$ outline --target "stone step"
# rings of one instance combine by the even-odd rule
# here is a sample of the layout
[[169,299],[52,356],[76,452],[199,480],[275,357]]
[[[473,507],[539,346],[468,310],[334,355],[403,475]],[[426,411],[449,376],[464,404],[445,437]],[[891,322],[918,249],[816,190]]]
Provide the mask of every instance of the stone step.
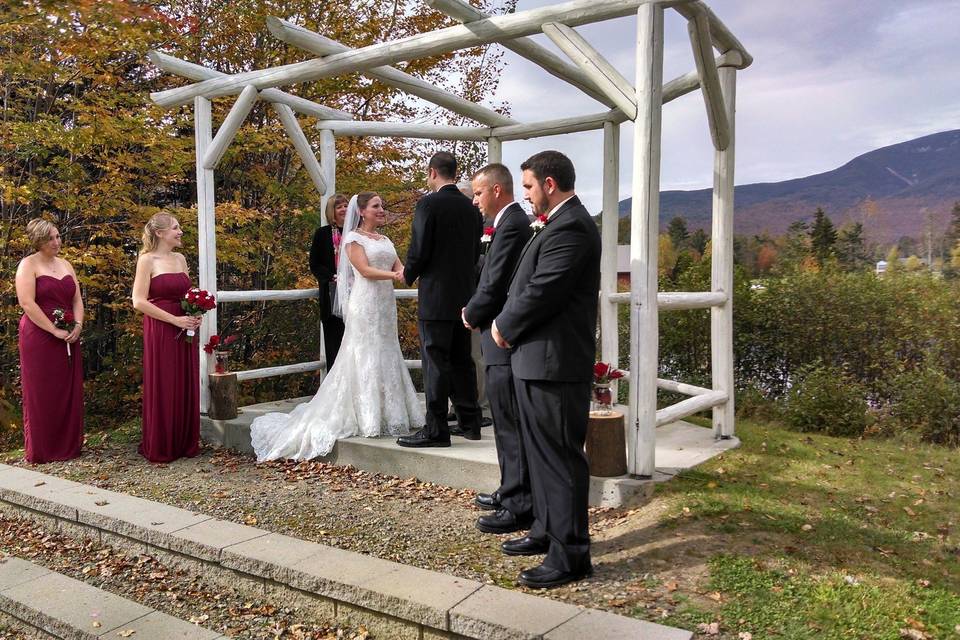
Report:
[[[328,613],[331,619],[364,623],[377,639],[460,638],[518,640],[571,640],[575,639],[689,640],[691,632],[613,614],[587,609],[438,572],[429,571],[222,520],[167,505],[82,484],[19,467],[0,465],[0,508],[10,509],[77,534],[93,536],[105,543],[136,547],[166,563],[185,563],[196,573],[221,582],[254,584],[262,592],[279,591],[296,598],[305,597]],[[0,582],[0,597],[10,598],[8,592],[43,576],[33,574],[14,562],[9,584]]]
[[53,638],[86,639],[125,637],[161,640],[211,640],[225,638],[220,634],[176,618],[17,557],[9,556],[0,559],[0,611],[12,618]]

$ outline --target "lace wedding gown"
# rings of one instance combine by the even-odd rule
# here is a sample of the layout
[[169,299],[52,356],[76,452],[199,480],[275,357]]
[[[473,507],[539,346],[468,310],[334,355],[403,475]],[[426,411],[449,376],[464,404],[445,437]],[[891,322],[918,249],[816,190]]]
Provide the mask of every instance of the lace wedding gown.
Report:
[[[258,461],[286,458],[301,460],[327,455],[337,440],[353,436],[403,435],[425,424],[425,414],[405,365],[397,337],[397,314],[392,280],[367,280],[351,265],[354,277],[346,309],[345,330],[341,348],[334,363],[311,402],[296,406],[289,414],[269,413],[255,419],[251,426],[251,440]],[[397,258],[396,250],[389,238],[372,239],[350,231],[344,238],[344,245],[354,241],[363,247],[370,265],[376,269],[391,270]],[[344,251],[341,259],[348,259]]]

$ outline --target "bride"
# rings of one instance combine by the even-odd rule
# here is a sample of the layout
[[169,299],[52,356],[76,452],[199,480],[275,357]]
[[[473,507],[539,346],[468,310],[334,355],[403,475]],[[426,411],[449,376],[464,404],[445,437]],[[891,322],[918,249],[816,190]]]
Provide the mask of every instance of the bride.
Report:
[[302,460],[326,455],[331,451],[336,440],[353,436],[402,435],[425,424],[425,415],[404,362],[397,336],[397,313],[392,280],[403,281],[403,266],[391,241],[376,231],[386,218],[382,200],[376,193],[367,191],[351,197],[340,243],[336,291],[333,303],[334,313],[344,318],[345,328],[342,345],[334,364],[311,401],[297,406],[289,414],[269,413],[255,419],[251,426],[251,440],[258,461],[286,458]]

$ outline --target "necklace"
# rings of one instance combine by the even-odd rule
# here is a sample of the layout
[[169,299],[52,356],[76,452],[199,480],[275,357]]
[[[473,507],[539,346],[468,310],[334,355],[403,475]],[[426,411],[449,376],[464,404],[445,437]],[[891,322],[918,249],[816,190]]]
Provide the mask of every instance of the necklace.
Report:
[[372,239],[378,240],[384,237],[380,234],[367,231],[357,226],[357,231],[362,234]]

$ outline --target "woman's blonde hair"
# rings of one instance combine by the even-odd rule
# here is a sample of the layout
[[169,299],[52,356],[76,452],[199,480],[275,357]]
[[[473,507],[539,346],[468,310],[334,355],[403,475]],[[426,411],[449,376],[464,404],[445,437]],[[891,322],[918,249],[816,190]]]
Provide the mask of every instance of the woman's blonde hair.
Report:
[[335,224],[335,211],[338,205],[342,203],[344,204],[348,204],[348,198],[344,195],[340,193],[336,194],[327,201],[325,212],[325,216],[328,224],[333,225]]
[[152,216],[145,225],[142,236],[142,241],[143,245],[140,254],[153,252],[157,247],[158,243],[157,232],[167,230],[171,228],[173,223],[177,219],[172,215],[165,212],[160,212]]
[[29,221],[26,227],[27,235],[33,247],[34,251],[39,251],[42,246],[52,238],[52,232],[56,229],[56,225],[46,220],[40,218],[36,218]]

